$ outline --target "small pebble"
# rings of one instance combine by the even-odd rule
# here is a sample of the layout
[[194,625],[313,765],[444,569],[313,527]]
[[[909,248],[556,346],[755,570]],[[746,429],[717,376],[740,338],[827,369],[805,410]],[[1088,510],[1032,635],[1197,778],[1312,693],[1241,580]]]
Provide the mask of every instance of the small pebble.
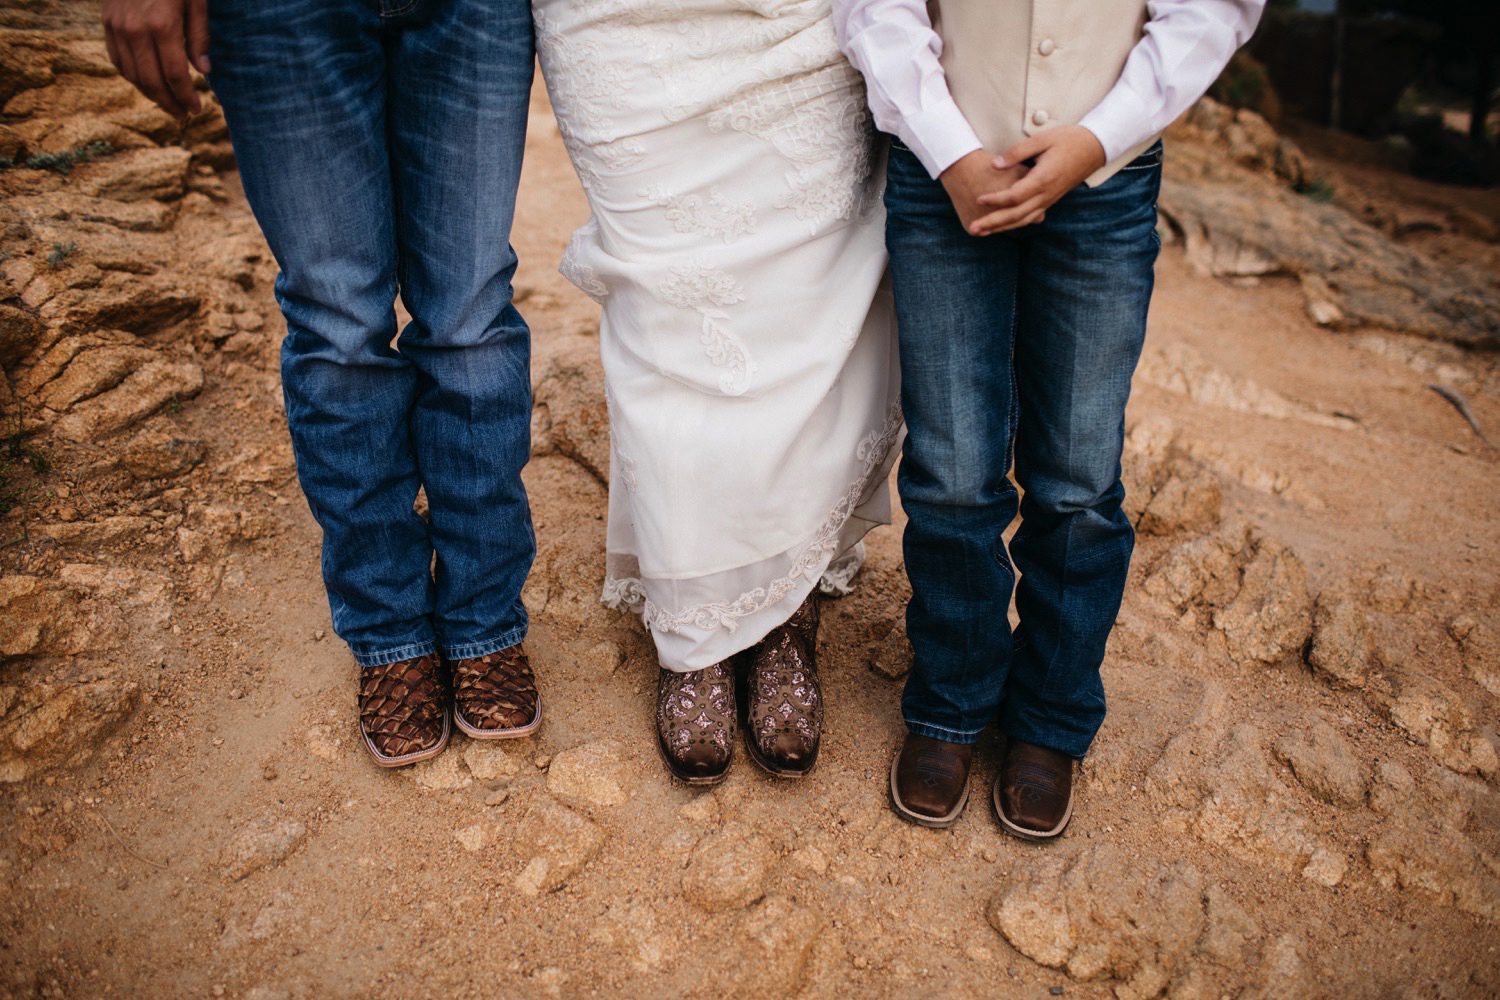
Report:
[[550,764],[552,759],[551,755],[542,754],[535,757],[533,763],[539,769],[546,769]]
[[1053,996],[1062,996],[1065,992],[1065,987],[1058,985],[1060,986],[1053,986],[1049,988],[1049,994]]
[[265,781],[274,781],[278,776],[278,772],[274,766],[267,765],[263,770],[262,775]]
[[852,962],[853,966],[857,969],[863,970],[868,968],[869,964],[868,960],[863,956],[855,956]]
[[490,792],[485,799],[486,806],[498,806],[506,802],[510,794],[509,790],[505,788],[501,788]]

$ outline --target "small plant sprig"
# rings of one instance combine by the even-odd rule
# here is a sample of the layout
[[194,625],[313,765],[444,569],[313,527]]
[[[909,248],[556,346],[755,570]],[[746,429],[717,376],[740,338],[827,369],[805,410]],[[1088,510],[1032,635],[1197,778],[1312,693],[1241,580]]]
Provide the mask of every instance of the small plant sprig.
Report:
[[18,430],[0,438],[0,514],[6,513],[24,500],[28,489],[9,483],[11,469],[19,465],[27,467],[36,476],[46,475],[50,468],[50,463],[44,454],[29,443],[30,433]]
[[77,251],[77,244],[73,240],[65,243],[54,243],[52,249],[47,258],[47,262],[54,270],[59,269],[68,258]]
[[97,160],[110,155],[115,151],[111,144],[102,140],[95,140],[81,146],[54,153],[40,153],[21,160],[0,159],[0,171],[22,167],[45,170],[64,175],[70,174],[75,166]]
[[1331,183],[1323,178],[1318,178],[1298,188],[1298,193],[1314,201],[1322,203],[1328,203],[1334,200],[1336,192]]

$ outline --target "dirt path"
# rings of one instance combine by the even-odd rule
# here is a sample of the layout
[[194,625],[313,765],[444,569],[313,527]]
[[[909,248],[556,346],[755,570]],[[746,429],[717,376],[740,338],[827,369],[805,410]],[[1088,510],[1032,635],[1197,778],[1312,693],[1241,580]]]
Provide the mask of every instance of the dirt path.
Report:
[[[539,453],[527,471],[541,549],[527,596],[549,715],[538,737],[489,749],[458,738],[438,762],[391,774],[371,767],[353,739],[353,665],[330,629],[317,569],[318,536],[292,477],[275,387],[276,318],[265,259],[243,262],[254,231],[232,175],[210,168],[222,136],[195,137],[178,215],[167,229],[85,225],[57,280],[35,260],[80,214],[48,215],[45,199],[118,196],[119,156],[61,179],[34,169],[0,173],[0,193],[31,229],[3,275],[50,329],[67,331],[68,295],[112,295],[110,255],[132,246],[217,280],[194,313],[131,332],[150,348],[201,368],[202,382],[128,432],[202,444],[192,471],[125,476],[141,438],[57,439],[52,464],[6,517],[0,602],[13,615],[0,687],[1,726],[15,759],[0,789],[0,996],[230,996],[241,997],[756,994],[920,996],[1495,996],[1500,990],[1500,797],[1495,786],[1500,462],[1426,382],[1460,388],[1481,425],[1500,436],[1500,385],[1493,358],[1381,331],[1327,331],[1311,323],[1294,280],[1232,284],[1197,274],[1168,246],[1132,412],[1127,472],[1144,533],[1105,671],[1113,711],[1084,770],[1077,819],[1064,843],[1042,849],[1001,837],[981,794],[951,832],[924,831],[896,821],[885,804],[886,766],[899,734],[901,568],[898,530],[877,531],[857,593],[828,607],[820,647],[829,708],[823,759],[810,780],[778,783],[740,759],[725,786],[703,794],[670,783],[650,741],[654,666],[639,625],[598,605],[605,491],[597,475],[596,308],[553,272],[568,234],[587,215],[548,111],[537,99],[517,224],[522,306],[536,333]],[[73,123],[28,141],[77,147],[104,80],[52,55],[53,83],[5,100],[10,125]],[[127,705],[69,760],[36,757],[91,710],[57,692],[108,676],[134,688]],[[19,617],[53,579],[73,587],[26,647]],[[37,352],[6,369],[21,403],[42,362]],[[54,635],[65,619],[72,635],[129,637],[107,653]],[[988,789],[994,747],[985,747],[975,792]],[[170,266],[141,280],[189,283]]]

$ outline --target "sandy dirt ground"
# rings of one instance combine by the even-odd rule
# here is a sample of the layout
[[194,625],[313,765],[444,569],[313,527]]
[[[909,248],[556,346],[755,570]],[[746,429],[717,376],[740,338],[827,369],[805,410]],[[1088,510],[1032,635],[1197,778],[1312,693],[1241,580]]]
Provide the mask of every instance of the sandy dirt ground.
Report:
[[[1429,382],[1457,389],[1481,427],[1500,437],[1500,382],[1493,354],[1370,327],[1327,329],[1311,321],[1299,281],[1283,274],[1229,281],[1196,271],[1178,241],[1164,247],[1148,345],[1130,409],[1126,471],[1141,532],[1128,595],[1104,667],[1112,712],[1082,772],[1077,815],[1062,842],[1040,848],[1002,836],[986,805],[995,746],[983,743],[969,812],[948,832],[902,824],[885,804],[888,757],[900,738],[900,522],[869,537],[870,560],[853,595],[827,605],[819,648],[829,713],[821,761],[805,782],[775,781],[740,755],[726,784],[705,793],[669,781],[651,741],[655,666],[638,622],[598,605],[604,526],[596,307],[554,272],[567,236],[588,214],[543,96],[535,97],[517,225],[520,305],[535,331],[537,453],[527,472],[541,548],[527,596],[547,717],[538,736],[494,747],[455,740],[438,761],[394,773],[373,768],[354,737],[354,665],[331,630],[317,567],[318,534],[295,483],[279,402],[273,278],[218,130],[175,134],[110,82],[80,5],[21,4],[9,18],[0,79],[33,81],[0,93],[4,126],[33,156],[102,140],[126,151],[62,171],[15,166],[0,173],[1,299],[20,312],[4,390],[26,436],[12,440],[0,563],[0,996],[362,997],[667,995],[1477,997],[1500,995],[1500,797],[1496,787],[1500,461]],[[1495,220],[1496,201],[1424,185],[1428,225],[1390,236],[1491,267],[1496,246],[1441,222],[1450,206]],[[1311,153],[1314,171],[1393,214],[1412,193],[1377,168]],[[158,404],[119,415],[113,393],[158,391],[78,366],[116,351],[170,383]]]

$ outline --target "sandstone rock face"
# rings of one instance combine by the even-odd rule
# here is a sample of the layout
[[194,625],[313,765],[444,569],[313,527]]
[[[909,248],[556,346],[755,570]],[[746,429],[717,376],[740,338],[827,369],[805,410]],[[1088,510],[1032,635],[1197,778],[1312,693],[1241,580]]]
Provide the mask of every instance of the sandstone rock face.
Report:
[[515,888],[526,896],[536,896],[559,888],[580,872],[598,852],[604,843],[605,833],[588,819],[548,798],[542,797],[535,801],[522,820],[519,829],[530,839],[531,858],[514,880]]
[[1315,719],[1302,730],[1282,736],[1274,744],[1275,756],[1292,769],[1299,782],[1320,799],[1332,805],[1357,806],[1364,800],[1366,781],[1362,765],[1350,745],[1332,726],[1322,719]]
[[[986,918],[1018,951],[1040,964],[1061,969],[1079,981],[1113,980],[1115,995],[1124,998],[1151,998],[1162,994],[1214,996],[1231,984],[1243,984],[1263,951],[1263,932],[1234,900],[1187,863],[1146,863],[1115,846],[1090,847],[1070,858],[1045,861],[992,897]],[[1283,980],[1273,985],[1284,990],[1295,985]]]
[[547,776],[548,789],[562,800],[586,806],[619,806],[628,800],[639,778],[639,768],[625,761],[623,745],[613,739],[575,747],[557,754],[549,766]]
[[[1189,259],[1204,273],[1228,276],[1252,276],[1280,272],[1318,279],[1306,285],[1309,312],[1330,322],[1376,326],[1481,348],[1500,346],[1500,277],[1473,267],[1436,260],[1407,245],[1398,243],[1338,206],[1301,195],[1291,185],[1307,183],[1305,162],[1297,152],[1272,143],[1269,127],[1245,110],[1228,119],[1205,102],[1184,121],[1183,134],[1200,141],[1176,145],[1168,162],[1160,200],[1160,211],[1182,235]],[[1242,166],[1226,166],[1220,151],[1226,149]]]
[[611,473],[611,454],[607,407],[604,396],[602,371],[596,342],[587,342],[559,354],[549,369],[541,374],[534,393],[533,454],[560,453],[576,462],[602,484],[608,484]]
[[1355,574],[1326,588],[1318,597],[1314,611],[1312,637],[1307,649],[1307,661],[1314,673],[1334,687],[1360,690],[1369,704],[1426,749],[1440,764],[1459,774],[1494,775],[1500,767],[1500,759],[1476,712],[1484,710],[1460,694],[1434,657],[1449,641],[1469,678],[1483,687],[1484,666],[1476,673],[1473,664],[1483,664],[1490,648],[1481,625],[1462,616],[1441,627],[1412,612],[1420,593],[1411,579],[1389,566]]
[[769,896],[751,906],[739,919],[734,934],[737,945],[736,989],[750,995],[771,996],[793,996],[798,994],[804,983],[807,967],[824,923],[823,918],[803,905],[781,896]]
[[[1251,724],[1235,721],[1225,691],[1212,682],[1205,686],[1195,717],[1167,745],[1147,771],[1146,791],[1159,806],[1164,829],[1189,833],[1252,863],[1269,865],[1317,880],[1342,871],[1336,858],[1340,851],[1317,832],[1298,802],[1296,793],[1276,773],[1265,733]],[[1305,759],[1300,744],[1311,725],[1292,723],[1279,743]],[[1333,739],[1325,734],[1320,745],[1327,746]],[[1310,762],[1304,769],[1315,774],[1316,766]]]
[[1342,588],[1330,588],[1319,594],[1314,609],[1312,638],[1307,661],[1314,671],[1336,686],[1350,688],[1363,688],[1376,658],[1376,649],[1371,634],[1372,628],[1364,602]]
[[1267,665],[1298,657],[1311,631],[1312,607],[1305,568],[1292,550],[1250,528],[1238,527],[1186,542],[1171,550],[1145,581],[1145,592],[1170,604],[1178,613],[1191,611],[1206,618],[1224,637],[1230,657],[1241,665]]
[[702,909],[711,912],[742,908],[760,896],[771,858],[770,852],[762,840],[751,831],[737,825],[730,825],[703,838],[694,850],[683,883],[683,894],[691,902]]
[[495,742],[471,741],[462,754],[465,765],[475,779],[484,782],[494,782],[512,778],[520,772],[522,764],[518,756]]
[[[224,141],[223,119],[212,108],[184,130],[116,74],[99,39],[0,29],[0,99],[6,118],[0,143],[0,419],[5,437],[19,432],[36,459],[28,468],[2,461],[0,492],[30,500],[56,495],[57,507],[29,510],[24,529],[8,527],[5,542],[21,535],[0,572],[0,656],[13,658],[0,673],[0,685],[13,693],[0,708],[0,772],[11,779],[82,763],[135,710],[140,683],[171,644],[172,606],[179,593],[217,587],[231,552],[272,530],[170,493],[173,482],[214,493],[210,444],[183,431],[184,410],[225,371],[227,357],[205,329],[205,314],[231,316],[237,332],[266,328],[267,291],[274,267],[247,212],[227,213],[212,197],[224,187],[200,153]],[[239,357],[238,383],[249,382],[253,361],[275,382],[269,352]]]
[[885,637],[871,649],[868,662],[871,670],[889,680],[899,680],[910,671],[914,655],[906,629],[904,616],[897,619]]
[[1443,683],[1421,672],[1420,666],[1412,666],[1394,674],[1396,692],[1387,709],[1392,722],[1427,746],[1438,762],[1460,774],[1494,775],[1500,766],[1495,747],[1482,732],[1477,731],[1474,718],[1461,698]]
[[56,681],[32,683],[21,686],[0,685],[0,783],[21,781],[36,772],[59,766],[75,766],[92,758],[103,739],[128,718],[138,702],[139,688],[134,682],[111,677],[95,677],[85,674],[59,677]]
[[278,864],[293,852],[307,836],[307,828],[302,822],[292,819],[278,819],[265,818],[254,822],[239,832],[233,841],[224,851],[221,858],[224,876],[231,881],[239,881],[259,870]]
[[1432,802],[1419,792],[1410,773],[1398,765],[1382,764],[1371,794],[1372,805],[1387,818],[1366,848],[1366,859],[1377,881],[1389,888],[1418,891],[1433,896],[1438,902],[1494,922],[1500,922],[1500,875],[1493,860],[1436,811]]

